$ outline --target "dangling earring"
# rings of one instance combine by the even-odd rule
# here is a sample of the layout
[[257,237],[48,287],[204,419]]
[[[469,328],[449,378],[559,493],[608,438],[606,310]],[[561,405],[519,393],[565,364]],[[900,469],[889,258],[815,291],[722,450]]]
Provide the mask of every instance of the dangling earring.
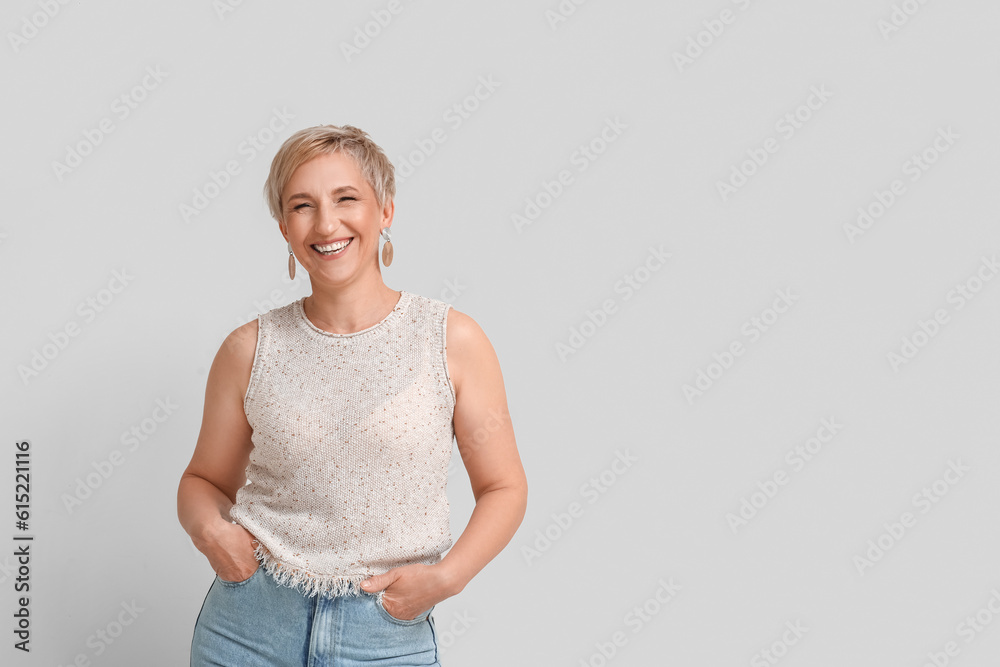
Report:
[[382,249],[382,260],[385,266],[387,267],[391,265],[393,258],[393,247],[390,238],[390,232],[388,227],[381,229],[381,236],[385,242]]
[[295,259],[293,254],[292,249],[290,242],[288,244],[288,250],[289,254],[288,261],[288,269],[289,277],[292,281],[295,279],[296,265]]

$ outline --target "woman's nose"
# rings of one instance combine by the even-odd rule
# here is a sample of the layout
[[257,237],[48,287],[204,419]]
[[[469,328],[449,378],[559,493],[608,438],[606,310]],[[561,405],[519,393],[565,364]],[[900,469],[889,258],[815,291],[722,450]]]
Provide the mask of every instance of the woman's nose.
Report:
[[324,232],[335,229],[339,226],[339,221],[336,216],[335,212],[331,206],[321,204],[319,207],[316,224],[318,228]]

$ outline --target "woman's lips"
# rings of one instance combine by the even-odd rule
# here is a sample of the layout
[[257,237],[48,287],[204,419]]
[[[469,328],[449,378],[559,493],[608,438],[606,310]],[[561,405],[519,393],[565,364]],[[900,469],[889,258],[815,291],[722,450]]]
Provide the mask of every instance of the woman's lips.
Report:
[[310,246],[319,256],[325,259],[333,259],[342,256],[350,246],[353,241],[353,237],[341,248],[334,251],[325,251],[320,248],[328,248],[335,247],[341,242],[319,245],[314,244]]

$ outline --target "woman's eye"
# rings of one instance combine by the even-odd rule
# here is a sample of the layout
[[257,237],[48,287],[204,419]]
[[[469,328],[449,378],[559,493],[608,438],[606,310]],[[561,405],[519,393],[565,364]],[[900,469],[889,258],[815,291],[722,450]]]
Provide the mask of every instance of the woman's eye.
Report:
[[[299,210],[307,207],[311,207],[311,204],[306,203],[302,203],[293,207],[292,211],[299,211]],[[357,199],[353,197],[341,197],[337,202],[341,202],[346,200],[357,201]]]

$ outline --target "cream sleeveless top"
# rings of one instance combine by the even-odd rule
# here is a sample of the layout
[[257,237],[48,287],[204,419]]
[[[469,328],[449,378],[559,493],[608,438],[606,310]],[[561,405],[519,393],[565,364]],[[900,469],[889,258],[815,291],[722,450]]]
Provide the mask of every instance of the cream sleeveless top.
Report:
[[358,584],[368,577],[408,563],[437,564],[452,544],[446,486],[454,436],[453,421],[455,394],[446,363],[446,323],[449,304],[403,291],[396,306],[381,322],[361,331],[339,335],[320,329],[305,316],[302,299],[258,315],[258,340],[244,406],[252,432],[253,449],[245,472],[249,483],[239,490],[229,516],[256,537],[256,557],[279,584],[297,588],[309,597],[363,593]]

